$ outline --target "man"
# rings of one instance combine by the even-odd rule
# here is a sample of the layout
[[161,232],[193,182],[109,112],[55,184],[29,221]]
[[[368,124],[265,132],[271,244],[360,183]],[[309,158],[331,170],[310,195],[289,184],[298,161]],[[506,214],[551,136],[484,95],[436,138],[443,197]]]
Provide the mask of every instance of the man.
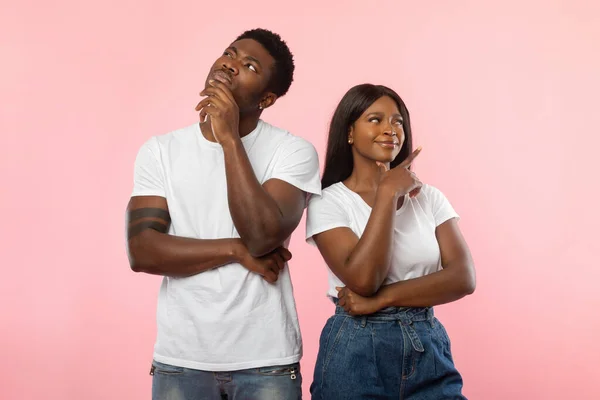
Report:
[[200,122],[168,134],[151,138],[140,149],[135,162],[134,189],[128,208],[128,249],[131,268],[135,271],[164,276],[158,299],[157,316],[158,331],[151,371],[153,378],[153,399],[301,399],[301,377],[298,364],[303,349],[287,263],[292,256],[286,247],[301,218],[310,194],[320,194],[318,159],[314,147],[306,141],[261,120],[261,113],[287,92],[293,79],[294,63],[290,50],[277,34],[259,28],[243,33],[224,52],[211,68],[201,95],[206,96],[197,106]]

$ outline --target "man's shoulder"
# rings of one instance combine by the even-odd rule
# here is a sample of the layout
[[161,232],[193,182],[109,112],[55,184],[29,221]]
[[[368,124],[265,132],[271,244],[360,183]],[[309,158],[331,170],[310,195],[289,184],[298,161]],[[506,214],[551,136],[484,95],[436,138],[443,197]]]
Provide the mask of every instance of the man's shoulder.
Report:
[[156,154],[168,152],[168,148],[178,147],[189,147],[188,144],[195,139],[196,132],[200,129],[193,124],[188,126],[171,131],[166,133],[154,135],[146,139],[144,143],[140,146],[140,151],[149,151]]
[[262,120],[261,121],[262,125],[260,135],[265,139],[271,140],[279,144],[293,145],[295,147],[305,147],[314,148],[314,146],[307,140],[299,136],[293,134],[289,131],[271,124]]
[[196,123],[165,133],[154,136],[154,138],[158,144],[162,145],[167,144],[171,142],[185,142],[194,139],[197,134],[199,130],[198,123]]

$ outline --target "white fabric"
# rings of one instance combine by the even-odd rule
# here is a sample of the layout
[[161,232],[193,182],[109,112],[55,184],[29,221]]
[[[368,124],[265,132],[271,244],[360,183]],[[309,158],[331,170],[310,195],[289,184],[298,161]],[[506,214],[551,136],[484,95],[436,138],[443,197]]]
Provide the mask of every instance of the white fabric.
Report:
[[[441,266],[440,252],[435,233],[436,227],[450,219],[459,217],[446,198],[439,190],[429,185],[424,185],[419,195],[413,198],[406,196],[402,206],[396,213],[392,262],[384,285],[408,279],[420,277],[440,270]],[[323,189],[321,196],[314,196],[310,199],[307,212],[306,229],[307,242],[314,245],[313,235],[341,227],[350,228],[360,239],[365,229],[372,209],[360,196],[340,182]],[[345,286],[337,276],[328,268],[328,296],[337,297],[336,287]]]
[[[164,277],[158,296],[157,319],[157,338],[154,350],[154,360],[167,364],[208,371],[228,371],[298,362],[302,353],[302,344],[290,277],[287,267],[282,271],[276,284],[269,284],[260,276],[235,263],[224,266],[185,278]],[[168,234],[199,239],[238,238],[228,207],[224,157],[221,146],[205,139],[197,123],[165,135],[152,137],[140,148],[135,164],[133,196],[161,196],[166,197],[172,221]],[[261,184],[273,178],[288,182],[307,193],[320,194],[318,155],[309,142],[260,120],[257,129],[241,139],[257,179]]]

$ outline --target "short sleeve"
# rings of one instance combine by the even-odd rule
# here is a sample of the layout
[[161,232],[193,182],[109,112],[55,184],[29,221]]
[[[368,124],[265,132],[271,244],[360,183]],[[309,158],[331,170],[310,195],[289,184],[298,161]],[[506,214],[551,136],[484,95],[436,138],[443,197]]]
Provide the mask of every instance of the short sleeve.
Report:
[[323,192],[321,196],[312,196],[308,205],[306,223],[306,241],[310,244],[315,245],[313,238],[314,235],[336,228],[345,227],[351,228],[349,216],[339,202],[336,202],[331,193]]
[[165,192],[165,184],[164,171],[159,156],[160,153],[157,139],[153,137],[141,146],[137,155],[134,166],[134,182],[132,196],[157,196],[166,197]]
[[459,219],[459,216],[443,193],[435,187],[426,184],[426,193],[429,204],[430,204],[436,226],[438,226],[450,219],[454,218]]
[[319,164],[318,155],[313,145],[301,138],[295,137],[292,141],[283,144],[278,155],[277,160],[270,178],[282,180],[298,188],[307,193],[314,194],[321,194],[321,185],[319,171]]

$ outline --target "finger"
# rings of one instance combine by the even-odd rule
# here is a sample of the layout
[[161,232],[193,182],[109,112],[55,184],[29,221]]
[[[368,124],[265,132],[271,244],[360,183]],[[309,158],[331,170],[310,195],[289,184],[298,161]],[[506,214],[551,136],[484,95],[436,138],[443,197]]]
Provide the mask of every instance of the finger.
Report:
[[398,165],[398,167],[405,168],[409,167],[415,159],[420,153],[422,149],[422,147],[418,147],[415,151],[408,156],[402,163]]
[[210,104],[210,98],[208,97],[202,100],[201,100],[195,108],[196,111],[200,111],[202,109],[206,107]]
[[219,98],[215,96],[209,96],[200,101],[196,107],[196,111],[198,111],[208,106],[209,105],[211,105],[216,108],[224,109],[226,105],[224,101]]
[[201,97],[202,96],[215,97],[227,103],[231,103],[232,101],[231,97],[230,97],[221,89],[217,87],[212,87],[212,86],[207,88],[200,92]]
[[201,112],[202,112],[213,118],[219,118],[222,114],[221,110],[214,105],[213,102],[208,102],[208,104],[201,107]]
[[346,302],[344,298],[339,298],[338,296],[338,305],[342,307],[344,307]]
[[278,251],[275,251],[272,256],[274,260],[279,271],[283,270],[285,265],[285,261],[284,259]]
[[205,100],[210,104],[220,109],[226,109],[227,105],[227,100],[224,100],[216,96],[210,96],[203,100],[204,101]]
[[271,258],[271,261],[270,259],[268,263],[267,261],[266,268],[268,269],[272,272],[277,276],[279,275],[280,269],[278,262],[275,258]]
[[423,184],[420,180],[416,179],[413,186],[412,190],[419,189],[421,189],[423,185]]
[[266,280],[270,283],[274,284],[277,280],[278,278],[278,274],[277,274],[271,270],[267,270],[267,271],[264,276]]
[[416,197],[420,192],[423,185],[421,181],[417,179],[416,179],[412,188],[409,193],[409,196],[412,197]]
[[281,247],[278,250],[279,253],[283,258],[286,262],[292,259],[292,254],[287,248]]
[[213,80],[209,80],[209,85],[219,90],[228,98],[233,102],[235,103],[235,100],[231,91],[225,84],[219,81]]
[[202,109],[200,113],[199,117],[200,115],[200,120],[202,123],[205,122],[208,114],[203,110]]
[[196,111],[200,111],[202,108],[206,107],[210,104],[215,102],[218,101],[215,96],[209,96],[201,100],[195,108]]
[[376,163],[379,168],[381,173],[383,173],[389,171],[389,165],[388,165],[385,163],[384,163],[377,161]]

